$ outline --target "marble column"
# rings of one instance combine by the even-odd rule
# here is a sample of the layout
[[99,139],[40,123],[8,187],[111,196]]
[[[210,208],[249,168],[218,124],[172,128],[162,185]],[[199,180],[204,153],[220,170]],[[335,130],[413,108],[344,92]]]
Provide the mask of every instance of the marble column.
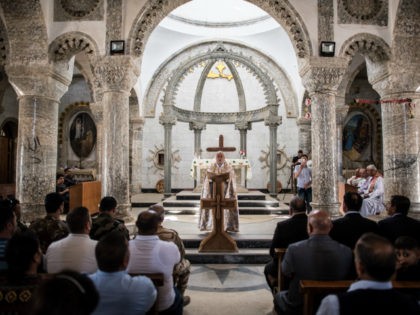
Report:
[[103,108],[101,100],[102,100],[102,94],[99,101],[98,99],[95,103],[91,103],[90,102],[89,107],[91,110],[96,126],[97,131],[96,146],[96,152],[97,156],[96,167],[97,173],[96,180],[101,181],[102,181],[102,160],[103,138]]
[[17,65],[19,66],[8,66],[6,70],[10,82],[18,95],[19,105],[16,174],[16,196],[20,200],[23,220],[29,222],[36,218],[45,215],[44,201],[46,194],[55,191],[57,165],[58,129],[58,110],[59,100],[66,91],[70,83],[69,79],[51,71],[49,75],[40,75],[49,71],[48,67],[28,67]]
[[269,143],[270,150],[270,154],[269,158],[270,164],[270,187],[269,192],[272,197],[276,198],[277,196],[277,151],[277,129],[279,125],[280,125],[282,121],[282,117],[274,115],[271,115],[265,119],[265,126],[269,126],[270,134],[270,145]]
[[130,92],[137,79],[139,74],[138,63],[135,59],[129,56],[103,56],[96,59],[94,65],[94,73],[96,80],[102,83],[103,127],[102,160],[102,196],[109,195],[115,197],[118,203],[117,213],[118,217],[128,220],[132,219],[130,215],[131,206],[129,188],[129,100]]
[[307,89],[311,98],[312,116],[311,124],[312,134],[312,186],[313,200],[312,205],[314,209],[324,210],[329,212],[333,215],[337,215],[339,210],[338,193],[337,150],[337,134],[336,127],[335,94],[338,86],[345,72],[347,60],[340,58],[311,57],[301,69],[301,74],[305,88]]
[[299,141],[299,145],[298,149],[300,149],[306,154],[311,153],[312,149],[311,144],[311,120],[303,117],[302,117],[297,120],[297,124],[299,129],[298,139]]
[[176,117],[172,115],[168,114],[162,114],[159,119],[159,123],[164,126],[164,197],[170,197],[172,188],[171,185],[171,179],[172,173],[171,175],[172,163],[172,127],[176,122]]
[[[338,177],[339,181],[343,182],[346,180],[343,176],[343,154],[342,156],[343,148],[343,124],[348,112],[349,106],[347,105],[340,105],[336,107],[336,121],[337,143],[337,148],[336,146],[337,154],[337,169]],[[336,97],[336,101],[337,103],[337,99]]]
[[[201,154],[202,150],[201,145],[201,136],[202,130],[206,128],[206,124],[202,122],[190,122],[189,125],[190,130],[194,130],[194,157],[197,158],[201,158]],[[197,186],[197,178],[194,178],[194,188],[198,187]]]
[[247,153],[247,131],[250,130],[251,130],[251,124],[247,121],[240,121],[235,123],[235,129],[239,130],[240,134],[240,150],[245,151],[243,152]]
[[[381,106],[382,112],[383,142],[384,176],[385,200],[389,200],[391,196],[396,194],[407,196],[411,201],[410,211],[413,216],[420,217],[420,113],[418,109],[420,105],[420,98],[417,92],[411,94],[389,95],[382,98],[382,102]],[[411,102],[400,102],[401,99],[411,99]]]
[[130,188],[131,194],[137,194],[141,193],[141,170],[143,159],[142,153],[143,139],[144,119],[140,118],[130,118],[130,132],[131,146],[130,167],[131,171],[130,182]]

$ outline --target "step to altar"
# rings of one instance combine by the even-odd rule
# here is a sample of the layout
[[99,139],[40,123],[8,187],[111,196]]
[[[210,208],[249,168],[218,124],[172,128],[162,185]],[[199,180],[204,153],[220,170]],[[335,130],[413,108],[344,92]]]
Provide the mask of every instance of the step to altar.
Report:
[[[285,204],[280,202],[276,199],[259,191],[250,191],[246,193],[238,193],[238,202],[239,214],[280,214],[288,212],[288,206]],[[199,212],[200,202],[200,193],[189,191],[183,191],[162,201],[162,204],[167,213],[178,214],[196,214]]]
[[251,249],[247,249],[239,248],[238,252],[200,252],[196,249],[186,249],[186,258],[193,264],[265,264],[271,260],[268,250],[264,248],[258,249],[253,248]]

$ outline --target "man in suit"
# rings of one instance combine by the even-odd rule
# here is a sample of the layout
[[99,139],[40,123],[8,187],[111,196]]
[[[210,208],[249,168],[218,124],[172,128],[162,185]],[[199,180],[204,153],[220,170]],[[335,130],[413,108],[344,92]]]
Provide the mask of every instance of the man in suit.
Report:
[[300,280],[340,280],[348,278],[351,271],[352,263],[352,252],[350,248],[333,240],[329,235],[332,225],[328,212],[316,210],[310,213],[308,217],[308,227],[309,239],[290,244],[287,250],[281,267],[284,275],[291,278],[290,286],[288,291],[282,291],[276,294],[274,301],[276,312],[279,314],[301,314],[303,306],[303,298],[300,292],[299,284]]
[[361,216],[360,211],[363,201],[362,197],[357,192],[348,192],[344,195],[343,202],[343,210],[345,213],[344,217],[337,219],[333,221],[333,227],[329,234],[331,238],[353,249],[358,239],[365,233],[369,232],[378,233],[378,226],[376,222]]
[[390,217],[384,219],[378,222],[379,230],[380,234],[384,236],[394,243],[396,239],[400,236],[410,236],[416,239],[420,244],[420,221],[414,219],[407,216],[411,204],[409,198],[399,195],[392,195],[389,203],[387,203],[387,212]]
[[355,248],[355,263],[358,276],[360,280],[352,284],[347,292],[336,295],[329,295],[323,299],[316,315],[322,315],[326,314],[330,315],[363,314],[403,314],[408,315],[420,313],[420,308],[416,301],[413,297],[405,295],[393,289],[391,279],[395,271],[396,263],[396,253],[391,243],[386,239],[378,235],[371,233],[366,233],[358,241]]
[[270,253],[272,260],[265,266],[264,273],[268,284],[273,292],[276,283],[278,271],[278,260],[275,254],[275,248],[287,248],[291,244],[308,238],[307,225],[306,205],[304,199],[296,197],[291,200],[289,210],[290,218],[280,222],[278,222],[274,233],[270,249]]

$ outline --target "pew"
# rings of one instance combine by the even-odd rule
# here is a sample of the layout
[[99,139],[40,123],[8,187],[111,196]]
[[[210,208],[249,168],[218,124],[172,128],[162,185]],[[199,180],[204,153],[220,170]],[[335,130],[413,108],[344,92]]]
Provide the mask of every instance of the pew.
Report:
[[277,292],[288,289],[285,286],[285,278],[283,274],[282,273],[282,266],[281,268],[282,261],[286,252],[287,248],[275,248],[275,254],[278,261],[278,266],[277,285],[277,289],[276,287]]
[[0,284],[0,315],[6,314],[21,315],[30,314],[32,302],[33,295],[38,285],[18,285]]
[[159,296],[159,292],[158,287],[159,287],[163,286],[164,282],[164,277],[163,273],[129,273],[130,276],[145,276],[151,279],[157,291],[157,293],[156,300],[152,307],[146,314],[147,315],[158,315],[159,313],[158,304]]
[[[349,287],[354,281],[352,280],[328,281],[304,280],[300,280],[300,289],[303,295],[304,299],[304,306],[303,315],[311,315],[315,314],[320,303],[322,299],[327,295],[332,294],[336,294],[347,291]],[[420,290],[420,281],[393,281],[392,283],[394,288],[399,290],[407,294],[413,294]]]

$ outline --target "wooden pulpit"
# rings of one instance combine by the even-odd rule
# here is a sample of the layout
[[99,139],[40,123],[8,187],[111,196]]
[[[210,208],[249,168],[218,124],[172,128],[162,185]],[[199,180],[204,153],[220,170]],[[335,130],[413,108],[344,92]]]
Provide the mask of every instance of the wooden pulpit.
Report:
[[229,178],[229,173],[217,174],[207,172],[208,179],[213,181],[212,198],[202,198],[200,202],[201,208],[206,209],[212,209],[213,225],[213,230],[208,236],[201,241],[198,251],[201,252],[237,252],[238,250],[235,240],[226,232],[224,230],[224,209],[236,209],[237,205],[237,201],[236,198],[228,199],[224,198],[224,187],[226,182]]
[[77,207],[83,206],[89,209],[89,214],[97,213],[99,208],[99,204],[101,199],[101,181],[92,181],[90,182],[81,182],[73,186],[69,187],[69,209],[71,210]]

